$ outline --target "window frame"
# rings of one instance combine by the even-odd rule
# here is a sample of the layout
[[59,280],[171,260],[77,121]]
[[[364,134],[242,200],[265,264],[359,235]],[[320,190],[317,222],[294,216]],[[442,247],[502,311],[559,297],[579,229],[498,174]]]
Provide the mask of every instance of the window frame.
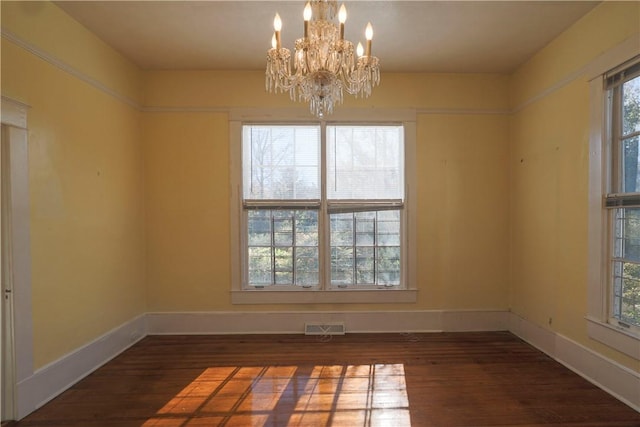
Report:
[[613,166],[618,159],[614,150],[611,110],[607,78],[640,62],[636,44],[629,40],[608,52],[593,63],[586,70],[589,78],[590,102],[589,175],[588,242],[588,283],[587,332],[589,337],[640,361],[640,334],[637,327],[629,328],[622,325],[613,316],[611,268],[614,231],[612,220],[616,211],[607,206],[607,195],[611,192],[614,176],[620,169]]
[[[231,304],[332,303],[412,303],[417,301],[417,290],[415,284],[415,231],[416,217],[413,205],[415,198],[415,186],[408,184],[415,182],[415,138],[416,134],[415,111],[410,110],[378,111],[374,114],[368,111],[342,111],[322,121],[318,121],[289,110],[282,111],[238,110],[230,114],[229,128],[230,134],[231,194],[230,212],[231,238]],[[353,286],[342,288],[331,286],[328,281],[329,231],[328,224],[323,225],[328,220],[327,203],[322,203],[318,212],[319,216],[320,247],[326,261],[325,265],[320,267],[320,286],[316,288],[299,288],[295,286],[271,286],[260,289],[249,289],[243,288],[246,261],[246,233],[242,192],[242,133],[244,124],[287,125],[296,125],[307,124],[321,126],[322,139],[327,125],[402,125],[404,129],[404,176],[405,196],[404,207],[401,212],[405,217],[402,223],[401,235],[405,241],[402,245],[402,281],[400,287],[369,287],[357,289]],[[320,154],[324,161],[325,154],[322,149]],[[321,171],[322,180],[326,171]]]
[[606,268],[607,280],[607,313],[608,323],[622,329],[635,336],[640,336],[640,325],[628,323],[623,319],[616,317],[614,308],[615,302],[613,262],[640,264],[631,260],[626,260],[621,256],[616,256],[615,251],[619,237],[616,233],[617,223],[620,209],[640,209],[640,193],[625,191],[624,167],[625,157],[623,150],[624,141],[640,137],[640,130],[625,134],[622,127],[622,120],[623,86],[627,82],[640,77],[640,57],[635,59],[629,64],[624,64],[621,70],[615,69],[604,76],[605,106],[605,133],[607,140],[607,181],[605,185],[605,201],[607,228],[607,264]]

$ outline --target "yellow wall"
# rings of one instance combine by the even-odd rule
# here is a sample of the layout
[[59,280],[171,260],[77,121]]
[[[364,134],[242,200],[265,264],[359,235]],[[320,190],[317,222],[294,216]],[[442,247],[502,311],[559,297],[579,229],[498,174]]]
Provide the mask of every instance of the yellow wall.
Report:
[[420,308],[437,309],[506,309],[508,290],[508,209],[505,199],[508,189],[508,173],[504,166],[508,156],[507,132],[508,121],[505,115],[467,115],[432,114],[420,116],[418,122],[417,176],[418,194],[418,239],[417,248],[418,286],[420,290]]
[[229,217],[229,135],[227,113],[148,113],[144,118],[146,168],[145,172],[147,216],[146,220],[148,284],[148,311],[195,311],[228,309],[230,284]]
[[[144,166],[141,139],[140,112],[113,96],[103,92],[3,37],[2,42],[2,95],[29,104],[28,118],[29,170],[30,190],[34,363],[37,368],[61,357],[127,321],[145,312],[145,279],[143,171]],[[65,50],[50,52],[60,59],[99,77],[101,70],[110,75],[108,82],[118,94],[136,95],[129,86],[133,67],[119,68],[113,59],[115,54],[100,41],[49,3],[30,4],[2,2],[2,26],[37,48],[47,51],[58,33],[52,32],[46,44],[39,31],[54,25],[62,33],[61,40],[74,42],[65,44]],[[85,58],[85,53],[74,51],[75,41],[95,53]],[[113,66],[103,69],[97,55]]]
[[[435,74],[413,73],[383,73],[380,84],[366,100],[346,95],[344,105],[337,108],[381,108],[443,110],[453,109],[462,110],[474,110],[478,112],[493,111],[506,111],[508,104],[508,76],[492,74]],[[264,71],[147,71],[145,75],[144,105],[149,107],[186,109],[191,108],[205,108],[226,110],[230,108],[275,108],[288,108],[297,107],[304,111],[309,108],[304,104],[291,102],[288,93],[274,95],[265,91]]]
[[638,371],[640,363],[589,339],[586,333],[587,285],[587,239],[589,139],[589,84],[583,68],[602,53],[630,37],[637,37],[640,45],[640,2],[606,2],[596,8],[514,73],[511,83],[511,107],[514,111],[510,121],[509,144],[511,250],[510,305],[515,313],[541,326],[563,335]]

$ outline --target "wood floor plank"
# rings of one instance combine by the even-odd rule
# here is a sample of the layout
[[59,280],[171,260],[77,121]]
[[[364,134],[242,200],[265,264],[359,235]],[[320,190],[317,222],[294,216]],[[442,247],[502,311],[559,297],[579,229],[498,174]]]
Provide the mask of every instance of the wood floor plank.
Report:
[[603,427],[640,426],[640,414],[507,332],[482,333],[390,334],[349,334],[345,336],[319,337],[296,335],[194,336],[149,336],[78,383],[48,404],[11,427],[91,427],[288,426],[393,426],[558,426]]

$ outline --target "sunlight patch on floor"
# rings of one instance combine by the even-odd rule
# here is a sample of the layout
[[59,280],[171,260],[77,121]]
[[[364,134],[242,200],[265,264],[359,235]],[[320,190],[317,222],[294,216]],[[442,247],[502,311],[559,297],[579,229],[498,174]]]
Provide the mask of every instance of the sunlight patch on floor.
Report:
[[365,365],[267,366],[237,367],[213,367],[205,369],[198,377],[186,386],[161,408],[154,417],[147,420],[142,427],[240,426],[252,426],[261,427],[271,425],[302,426],[382,426],[407,427],[411,425],[404,368],[403,364],[372,364]]

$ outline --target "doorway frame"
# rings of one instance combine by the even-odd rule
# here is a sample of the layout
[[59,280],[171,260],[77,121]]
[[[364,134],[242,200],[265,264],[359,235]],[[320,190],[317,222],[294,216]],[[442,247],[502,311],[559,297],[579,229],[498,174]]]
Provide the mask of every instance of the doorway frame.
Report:
[[28,143],[27,117],[29,105],[2,95],[1,100],[1,123],[2,123],[6,146],[2,158],[2,169],[7,169],[3,176],[7,177],[8,201],[5,213],[8,220],[6,238],[10,238],[11,262],[7,266],[13,279],[12,287],[13,305],[13,374],[14,384],[9,384],[8,389],[12,390],[13,414],[1,414],[5,418],[9,417],[19,420],[29,413],[28,397],[19,385],[34,375],[31,270],[30,221]]

